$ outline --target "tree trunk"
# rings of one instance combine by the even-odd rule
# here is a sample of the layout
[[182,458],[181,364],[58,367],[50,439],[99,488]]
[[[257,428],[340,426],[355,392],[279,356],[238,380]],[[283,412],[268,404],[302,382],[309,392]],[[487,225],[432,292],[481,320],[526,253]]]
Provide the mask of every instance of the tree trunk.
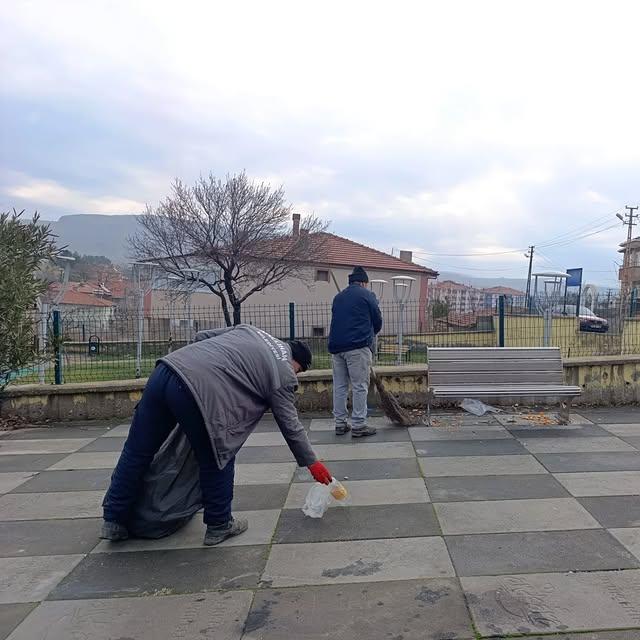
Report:
[[241,323],[241,304],[237,303],[239,304],[234,304],[233,309],[233,325],[235,326]]
[[231,317],[229,311],[229,307],[226,298],[223,296],[221,296],[221,304],[226,325],[228,327],[232,326],[232,324]]

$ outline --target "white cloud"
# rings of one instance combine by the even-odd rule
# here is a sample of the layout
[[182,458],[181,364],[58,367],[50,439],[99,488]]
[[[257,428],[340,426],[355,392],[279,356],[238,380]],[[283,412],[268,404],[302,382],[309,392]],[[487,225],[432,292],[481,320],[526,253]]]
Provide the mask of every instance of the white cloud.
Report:
[[134,213],[141,213],[144,209],[144,204],[134,200],[111,195],[92,196],[81,192],[69,189],[52,180],[42,180],[27,178],[22,183],[7,187],[3,190],[6,196],[37,204],[41,204],[68,209],[70,213],[82,212],[89,213],[129,214]]

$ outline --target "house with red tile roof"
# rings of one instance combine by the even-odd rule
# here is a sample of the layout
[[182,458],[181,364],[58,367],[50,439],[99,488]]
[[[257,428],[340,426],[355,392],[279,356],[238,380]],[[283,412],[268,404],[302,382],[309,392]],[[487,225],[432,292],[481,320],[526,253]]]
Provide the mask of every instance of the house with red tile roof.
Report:
[[[288,312],[286,318],[282,318],[276,308],[287,309],[290,302],[296,303],[296,333],[301,336],[323,338],[328,334],[330,318],[330,305],[337,292],[348,285],[348,277],[355,266],[362,266],[368,273],[371,287],[378,297],[384,310],[388,309],[385,329],[391,333],[396,332],[397,316],[397,307],[394,303],[394,288],[398,283],[398,278],[403,278],[404,290],[408,292],[407,319],[409,332],[425,331],[429,286],[429,282],[437,278],[438,272],[413,262],[411,251],[401,251],[398,257],[335,234],[324,232],[318,235],[322,237],[323,255],[321,259],[309,263],[302,268],[302,278],[291,278],[252,296],[243,307],[243,321],[262,326],[268,331],[273,324],[273,331],[279,334],[289,327]],[[167,286],[160,283],[145,299],[145,314],[154,316],[166,312],[172,305]],[[219,309],[219,299],[211,294],[204,291],[194,293],[189,297],[192,310],[207,308]],[[300,215],[294,213],[292,234],[300,233]],[[275,320],[266,321],[265,306],[272,306]],[[186,307],[181,301],[177,306],[179,314],[186,315]],[[179,320],[184,324],[182,315]]]

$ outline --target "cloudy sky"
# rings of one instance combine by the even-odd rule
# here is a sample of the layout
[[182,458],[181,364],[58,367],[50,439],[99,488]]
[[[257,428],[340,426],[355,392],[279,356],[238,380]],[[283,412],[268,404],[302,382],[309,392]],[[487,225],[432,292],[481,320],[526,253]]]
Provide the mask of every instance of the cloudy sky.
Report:
[[524,276],[528,265],[521,250],[531,243],[540,246],[536,268],[586,267],[589,281],[613,285],[616,248],[626,233],[614,214],[640,201],[640,106],[638,13],[633,2],[552,1],[394,2],[209,2],[13,0],[0,8],[1,121],[0,206],[39,210],[49,220],[68,213],[136,213],[165,195],[174,176],[190,181],[209,170],[219,174],[245,169],[250,175],[282,184],[299,212],[312,211],[331,221],[333,231],[387,251],[411,248],[426,265],[476,275]]

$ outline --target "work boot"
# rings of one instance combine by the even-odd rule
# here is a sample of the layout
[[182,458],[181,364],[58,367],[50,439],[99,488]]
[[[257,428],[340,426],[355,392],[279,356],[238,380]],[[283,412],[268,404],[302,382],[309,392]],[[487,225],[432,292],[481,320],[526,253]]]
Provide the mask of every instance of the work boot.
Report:
[[100,535],[100,539],[107,540],[114,542],[123,541],[129,539],[129,534],[127,528],[123,525],[113,522],[104,521],[102,527]]
[[351,431],[351,427],[346,423],[341,423],[343,424],[336,424],[335,430],[335,434],[339,436],[344,435]]
[[355,427],[352,431],[352,438],[359,438],[363,437],[372,436],[377,433],[377,429],[373,427],[369,426],[365,426],[357,429]]
[[233,519],[225,525],[209,525],[208,524],[204,540],[204,546],[213,546],[218,544],[231,537],[239,535],[246,531],[248,528],[248,521],[245,519]]

